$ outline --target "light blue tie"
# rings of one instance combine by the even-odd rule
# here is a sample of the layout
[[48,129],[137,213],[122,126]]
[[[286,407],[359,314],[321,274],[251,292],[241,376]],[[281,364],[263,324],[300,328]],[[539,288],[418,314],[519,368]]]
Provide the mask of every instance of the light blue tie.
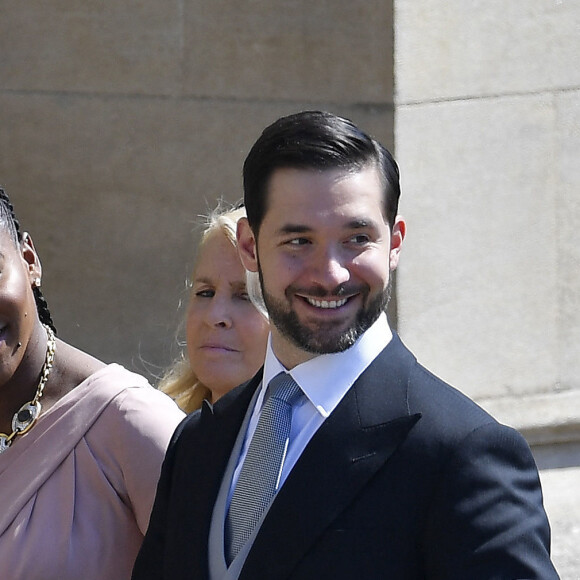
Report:
[[253,436],[233,494],[226,522],[226,553],[229,565],[246,542],[278,489],[281,472],[288,445],[292,418],[292,407],[303,392],[288,373],[280,373],[270,381],[268,389],[270,394],[263,408]]

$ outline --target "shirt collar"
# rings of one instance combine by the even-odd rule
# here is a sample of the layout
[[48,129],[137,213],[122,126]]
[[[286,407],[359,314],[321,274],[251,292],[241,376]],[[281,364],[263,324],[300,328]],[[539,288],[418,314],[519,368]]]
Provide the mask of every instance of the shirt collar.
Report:
[[[320,355],[293,368],[289,373],[299,385],[307,397],[321,415],[325,418],[333,411],[355,381],[390,341],[392,336],[385,313],[382,313],[375,323],[357,340],[353,346],[343,352]],[[264,368],[262,392],[256,404],[261,405],[265,389],[271,379],[281,372],[288,372],[276,357],[272,349],[271,337],[269,335]]]

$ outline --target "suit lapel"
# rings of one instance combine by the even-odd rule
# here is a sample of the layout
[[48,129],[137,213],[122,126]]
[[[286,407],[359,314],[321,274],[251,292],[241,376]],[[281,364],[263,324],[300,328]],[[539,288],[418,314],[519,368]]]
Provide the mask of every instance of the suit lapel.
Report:
[[292,471],[268,512],[247,559],[240,578],[259,578],[258,570],[268,570],[268,577],[285,578],[319,535],[353,500],[373,475],[382,467],[419,419],[421,415],[410,415],[407,406],[407,377],[415,360],[395,336],[392,341],[355,383],[338,406],[313,437]]

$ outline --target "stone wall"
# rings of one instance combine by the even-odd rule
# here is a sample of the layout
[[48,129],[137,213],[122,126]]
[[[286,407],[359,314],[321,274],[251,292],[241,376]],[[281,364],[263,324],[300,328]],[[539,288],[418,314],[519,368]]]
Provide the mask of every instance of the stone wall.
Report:
[[43,287],[61,337],[108,361],[116,360],[151,375],[171,360],[176,328],[182,316],[177,304],[185,297],[185,281],[192,264],[196,236],[191,233],[199,215],[212,208],[219,197],[235,202],[241,195],[241,163],[261,130],[279,116],[304,109],[323,108],[348,116],[392,146],[393,136],[392,9],[388,3],[371,0],[295,2],[257,0],[251,3],[168,0],[161,3],[147,0],[92,3],[70,0],[49,3],[33,0],[23,3],[2,3],[0,28],[0,183],[6,188],[25,227],[31,231],[44,265]]
[[426,366],[482,403],[501,420],[520,429],[531,444],[542,472],[547,508],[552,521],[554,556],[563,578],[580,579],[577,547],[580,543],[580,285],[580,68],[576,63],[580,48],[580,5],[575,2],[535,0],[507,3],[498,1],[425,1],[395,3],[396,153],[401,167],[403,191],[402,212],[408,219],[408,234],[398,280],[399,328],[403,338]]

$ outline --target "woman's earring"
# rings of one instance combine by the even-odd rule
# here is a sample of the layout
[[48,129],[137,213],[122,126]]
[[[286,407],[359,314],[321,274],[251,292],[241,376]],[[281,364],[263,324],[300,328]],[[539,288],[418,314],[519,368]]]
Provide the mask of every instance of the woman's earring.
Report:
[[39,288],[41,287],[41,279],[42,278],[38,277],[33,280],[33,286]]

